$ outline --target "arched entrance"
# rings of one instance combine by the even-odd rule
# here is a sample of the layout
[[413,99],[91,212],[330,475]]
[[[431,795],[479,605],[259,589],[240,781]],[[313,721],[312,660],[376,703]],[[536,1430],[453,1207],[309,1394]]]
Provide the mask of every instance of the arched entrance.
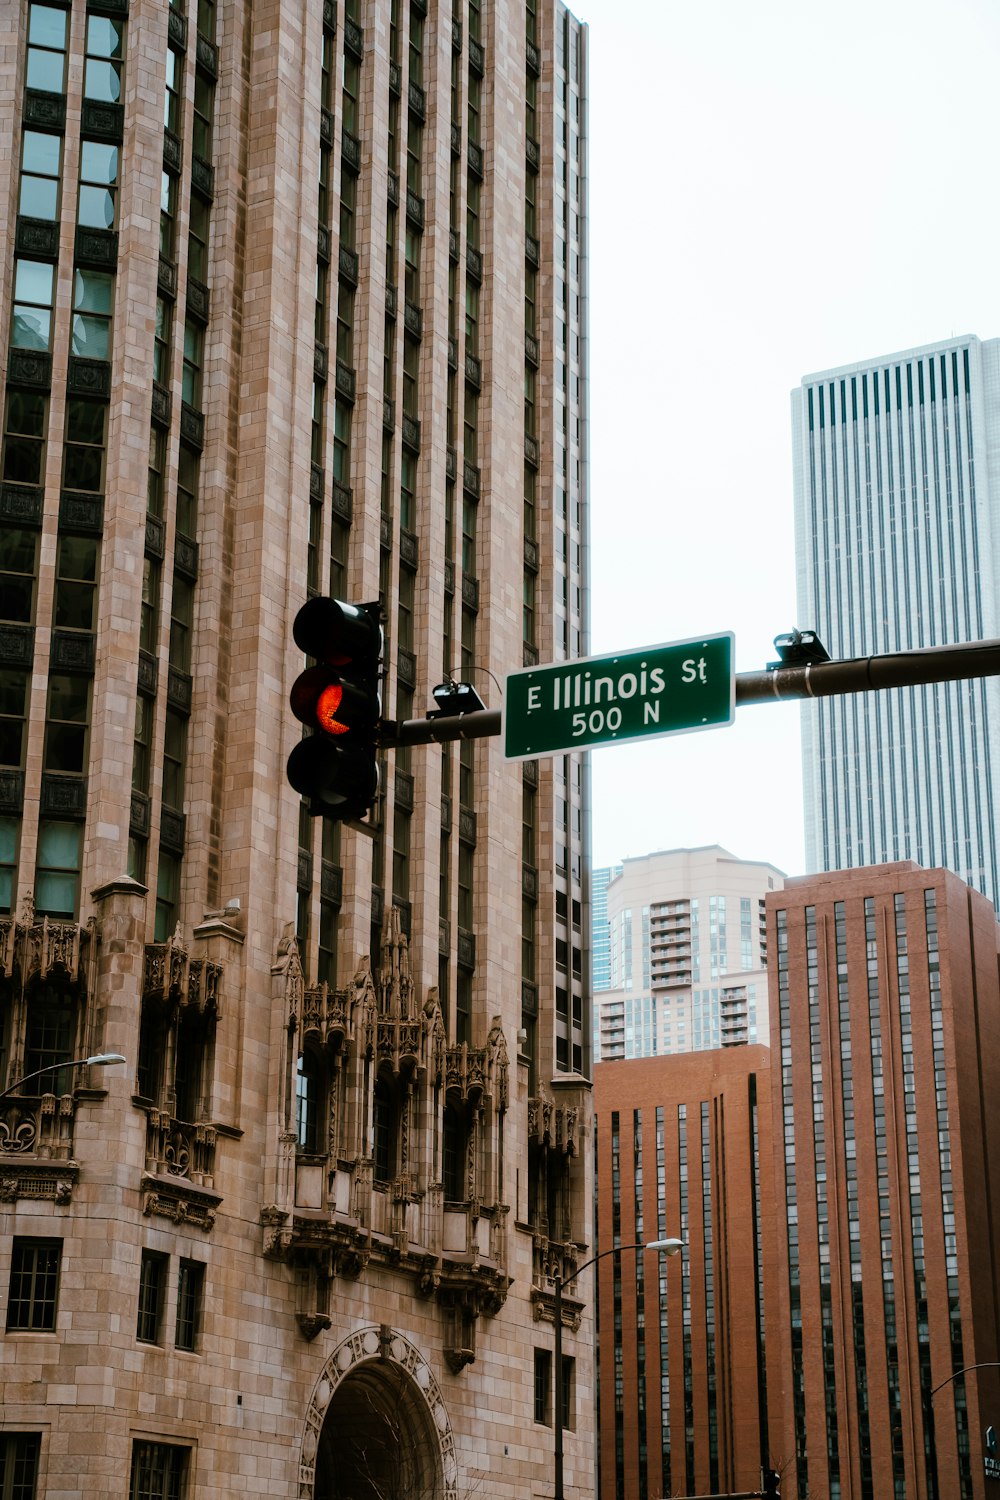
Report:
[[453,1435],[436,1381],[416,1347],[388,1328],[367,1328],[348,1337],[329,1358],[314,1391],[306,1419],[299,1492],[300,1500],[457,1500],[457,1474]]

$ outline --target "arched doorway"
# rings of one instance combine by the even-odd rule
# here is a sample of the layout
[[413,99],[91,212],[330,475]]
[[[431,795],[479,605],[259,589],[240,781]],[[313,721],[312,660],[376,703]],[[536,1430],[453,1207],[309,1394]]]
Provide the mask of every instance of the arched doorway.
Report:
[[314,1392],[306,1422],[300,1489],[301,1500],[457,1500],[454,1440],[437,1383],[416,1347],[387,1327],[361,1330],[344,1341],[328,1360]]

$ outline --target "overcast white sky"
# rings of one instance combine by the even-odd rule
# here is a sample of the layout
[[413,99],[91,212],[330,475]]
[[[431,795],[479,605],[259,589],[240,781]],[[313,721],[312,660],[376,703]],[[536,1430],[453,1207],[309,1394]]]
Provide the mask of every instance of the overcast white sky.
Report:
[[[772,658],[775,634],[814,623],[796,617],[791,497],[790,391],[805,373],[959,334],[1000,335],[1000,107],[1000,5],[994,0],[840,0],[834,5],[805,0],[570,0],[590,28],[592,652],[599,653],[732,629],[739,671],[759,670]],[[594,862],[598,866],[661,849],[719,841],[739,857],[770,860],[791,875],[804,870],[797,704],[738,708],[735,727],[593,752]]]

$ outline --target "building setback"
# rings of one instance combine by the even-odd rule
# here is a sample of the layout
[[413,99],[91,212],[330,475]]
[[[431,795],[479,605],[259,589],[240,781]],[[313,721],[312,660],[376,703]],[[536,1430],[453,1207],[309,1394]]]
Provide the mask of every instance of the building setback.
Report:
[[[806,376],[792,395],[798,610],[800,626],[814,629],[833,658],[851,658],[1000,636],[1000,534],[995,521],[1000,485],[1000,341],[966,336]],[[907,859],[952,870],[1000,907],[997,798],[1000,787],[1000,688],[994,678],[816,700],[802,708],[807,869],[831,870]]]
[[677,1257],[628,1249],[604,1257],[599,1266],[599,1493],[603,1500],[655,1500],[659,1497],[756,1490],[770,1447],[763,1363],[772,1353],[765,1345],[766,1244],[772,1212],[769,1053],[759,1045],[669,1057],[598,1063],[595,1069],[596,1156],[599,1251],[674,1236],[686,1241]]
[[[298,735],[287,694],[303,663],[290,627],[310,594],[382,603],[387,718],[422,717],[441,679],[471,680],[486,699],[509,669],[586,654],[587,458],[587,32],[556,0],[187,0],[11,0],[0,8],[0,368],[0,1089],[0,1338],[0,1496],[266,1496],[302,1500],[522,1500],[550,1475],[552,1273],[587,1253],[591,1233],[586,779],[579,756],[507,766],[495,740],[383,753],[379,797],[365,828],[313,820],[284,780]],[[588,1307],[563,1337],[572,1372],[566,1479],[582,1496],[592,1473],[592,1321]],[[123,1054],[124,1067],[67,1066],[103,1051]]]
[[[772,993],[772,1076],[775,1161],[774,1221],[778,1228],[777,1322],[768,1326],[768,1352],[780,1340],[784,1393],[779,1444],[783,1495],[839,1500],[976,1500],[994,1491],[985,1475],[989,1428],[1000,1429],[1000,1358],[996,1204],[1000,1202],[1000,1114],[995,1077],[1000,1031],[996,917],[988,901],[945,870],[927,871],[907,862],[790,881],[767,901]],[[958,1371],[979,1363],[992,1366],[953,1380]],[[769,1388],[769,1409],[777,1422],[777,1405]]]

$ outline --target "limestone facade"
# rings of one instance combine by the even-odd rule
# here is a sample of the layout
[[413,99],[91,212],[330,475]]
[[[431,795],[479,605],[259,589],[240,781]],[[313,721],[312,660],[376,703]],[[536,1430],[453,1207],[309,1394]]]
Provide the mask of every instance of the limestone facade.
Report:
[[[298,733],[287,692],[304,663],[291,638],[296,609],[315,592],[382,604],[385,718],[423,717],[442,678],[469,679],[493,708],[506,671],[586,651],[586,31],[554,0],[186,0],[0,0],[0,198],[5,208],[0,347],[4,370],[0,508],[0,1202],[0,1496],[273,1496],[310,1500],[518,1500],[551,1492],[553,1282],[591,1254],[585,768],[578,758],[508,764],[494,739],[383,753],[378,801],[363,825],[312,819],[284,777]],[[591,1309],[567,1282],[567,1495],[593,1495]],[[80,1066],[96,1054],[121,1054],[124,1064]]]

